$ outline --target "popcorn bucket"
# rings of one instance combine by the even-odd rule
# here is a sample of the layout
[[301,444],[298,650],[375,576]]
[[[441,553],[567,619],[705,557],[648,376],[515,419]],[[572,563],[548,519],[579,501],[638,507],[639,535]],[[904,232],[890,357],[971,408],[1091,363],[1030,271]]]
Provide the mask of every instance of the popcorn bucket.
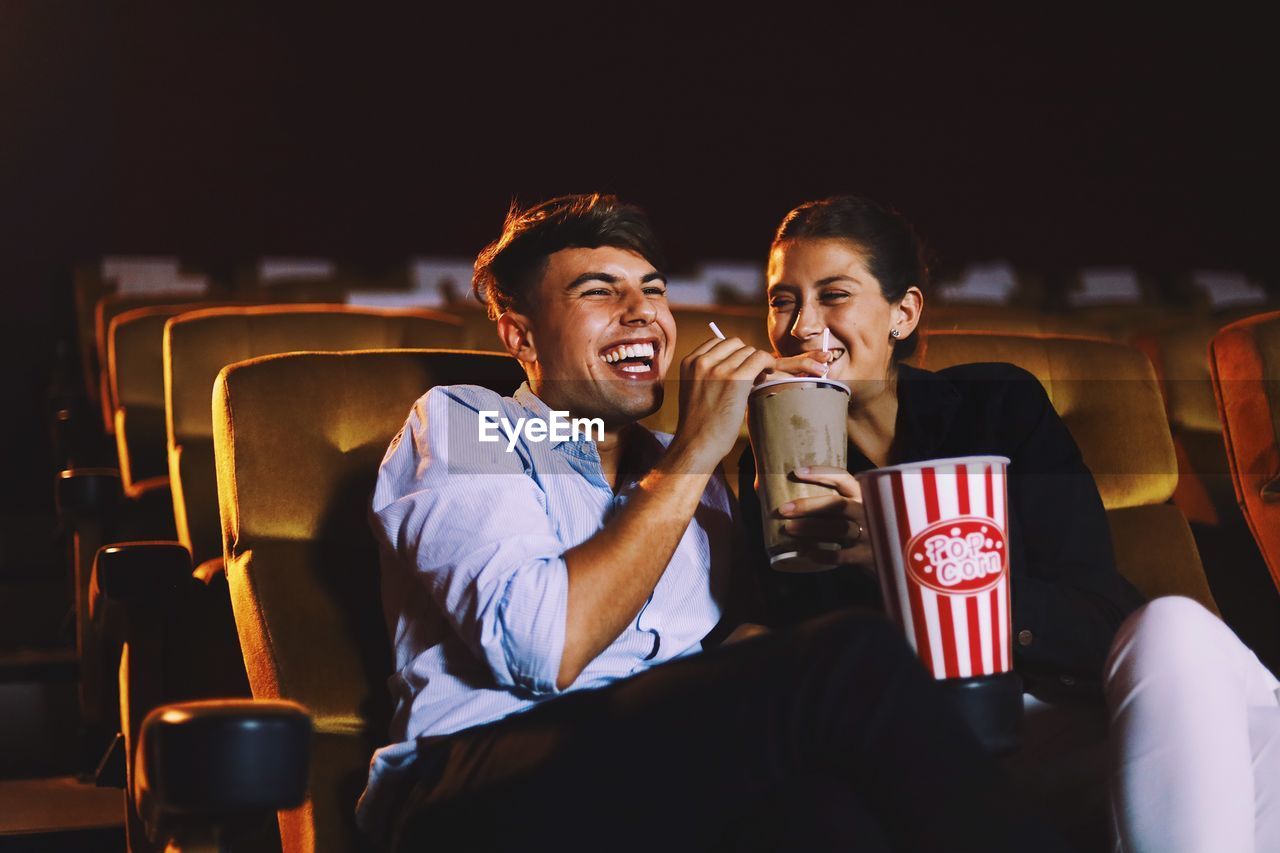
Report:
[[931,460],[876,469],[857,474],[886,612],[900,627],[926,668],[950,690],[978,735],[994,751],[1005,751],[1018,743],[1021,717],[1021,680],[1012,672],[1011,607],[1006,475],[1007,458],[993,455]]

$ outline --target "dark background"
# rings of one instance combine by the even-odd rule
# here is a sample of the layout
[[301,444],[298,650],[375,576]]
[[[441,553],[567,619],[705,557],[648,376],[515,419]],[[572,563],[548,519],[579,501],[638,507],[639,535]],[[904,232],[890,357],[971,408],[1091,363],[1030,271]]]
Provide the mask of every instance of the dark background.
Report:
[[1219,10],[1192,15],[1106,11],[1073,5],[900,10],[847,3],[836,13],[785,3],[761,13],[634,4],[510,9],[490,3],[426,4],[414,12],[206,3],[149,4],[0,0],[0,266],[6,310],[0,313],[9,469],[5,507],[33,499],[19,484],[48,476],[38,459],[45,428],[43,397],[69,307],[69,266],[105,253],[169,254],[224,268],[262,254],[320,255],[377,268],[420,254],[471,255],[496,234],[510,200],[606,189],[649,208],[678,270],[704,258],[763,259],[771,228],[798,201],[838,191],[862,192],[897,206],[916,222],[944,269],[997,256],[1042,271],[1116,262],[1161,274],[1200,266],[1240,269],[1274,283],[1275,35],[1258,16]]

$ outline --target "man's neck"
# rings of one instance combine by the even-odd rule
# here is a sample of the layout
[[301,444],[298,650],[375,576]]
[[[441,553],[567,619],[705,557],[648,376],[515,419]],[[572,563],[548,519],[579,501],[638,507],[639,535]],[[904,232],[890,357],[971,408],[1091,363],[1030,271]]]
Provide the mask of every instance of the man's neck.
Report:
[[[595,442],[604,479],[617,492],[618,480],[628,443],[629,432],[635,424],[612,425],[606,421],[601,438]],[[560,408],[568,411],[569,407],[547,397],[551,395],[540,377],[530,377],[529,386],[536,396],[552,410]],[[570,417],[578,417],[577,413],[569,409]]]
[[623,427],[611,429],[606,427],[602,439],[596,442],[596,446],[604,478],[614,491],[618,490],[619,474],[622,468],[627,448],[629,433],[633,425],[628,425]]

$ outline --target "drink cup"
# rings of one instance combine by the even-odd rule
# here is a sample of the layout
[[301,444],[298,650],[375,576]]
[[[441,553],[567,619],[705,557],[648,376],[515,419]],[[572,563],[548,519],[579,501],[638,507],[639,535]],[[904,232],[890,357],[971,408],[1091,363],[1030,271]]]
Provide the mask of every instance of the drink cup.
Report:
[[847,460],[847,414],[850,395],[846,386],[834,380],[805,377],[788,377],[762,382],[753,389],[748,403],[748,424],[757,472],[757,492],[760,496],[765,545],[773,569],[787,572],[809,572],[829,570],[832,566],[803,556],[803,548],[839,550],[843,543],[816,543],[808,539],[802,544],[785,533],[776,508],[795,499],[831,494],[834,490],[826,485],[800,482],[792,476],[799,467],[826,466],[845,468]]
[[901,628],[926,668],[941,680],[980,739],[995,753],[1015,749],[1021,739],[1021,681],[1013,671],[1011,636],[1011,588],[1009,560],[1006,469],[1009,459],[996,456],[973,456],[912,463],[871,470],[857,475],[886,612]]

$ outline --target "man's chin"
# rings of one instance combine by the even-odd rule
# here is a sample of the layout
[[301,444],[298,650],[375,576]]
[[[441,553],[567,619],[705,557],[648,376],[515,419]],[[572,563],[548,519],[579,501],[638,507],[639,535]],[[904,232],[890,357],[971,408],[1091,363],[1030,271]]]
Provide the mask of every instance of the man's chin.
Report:
[[605,400],[601,400],[600,415],[610,428],[618,428],[644,419],[655,413],[661,408],[664,397],[664,389],[661,382],[654,382],[639,386],[633,386],[616,392],[612,389]]

